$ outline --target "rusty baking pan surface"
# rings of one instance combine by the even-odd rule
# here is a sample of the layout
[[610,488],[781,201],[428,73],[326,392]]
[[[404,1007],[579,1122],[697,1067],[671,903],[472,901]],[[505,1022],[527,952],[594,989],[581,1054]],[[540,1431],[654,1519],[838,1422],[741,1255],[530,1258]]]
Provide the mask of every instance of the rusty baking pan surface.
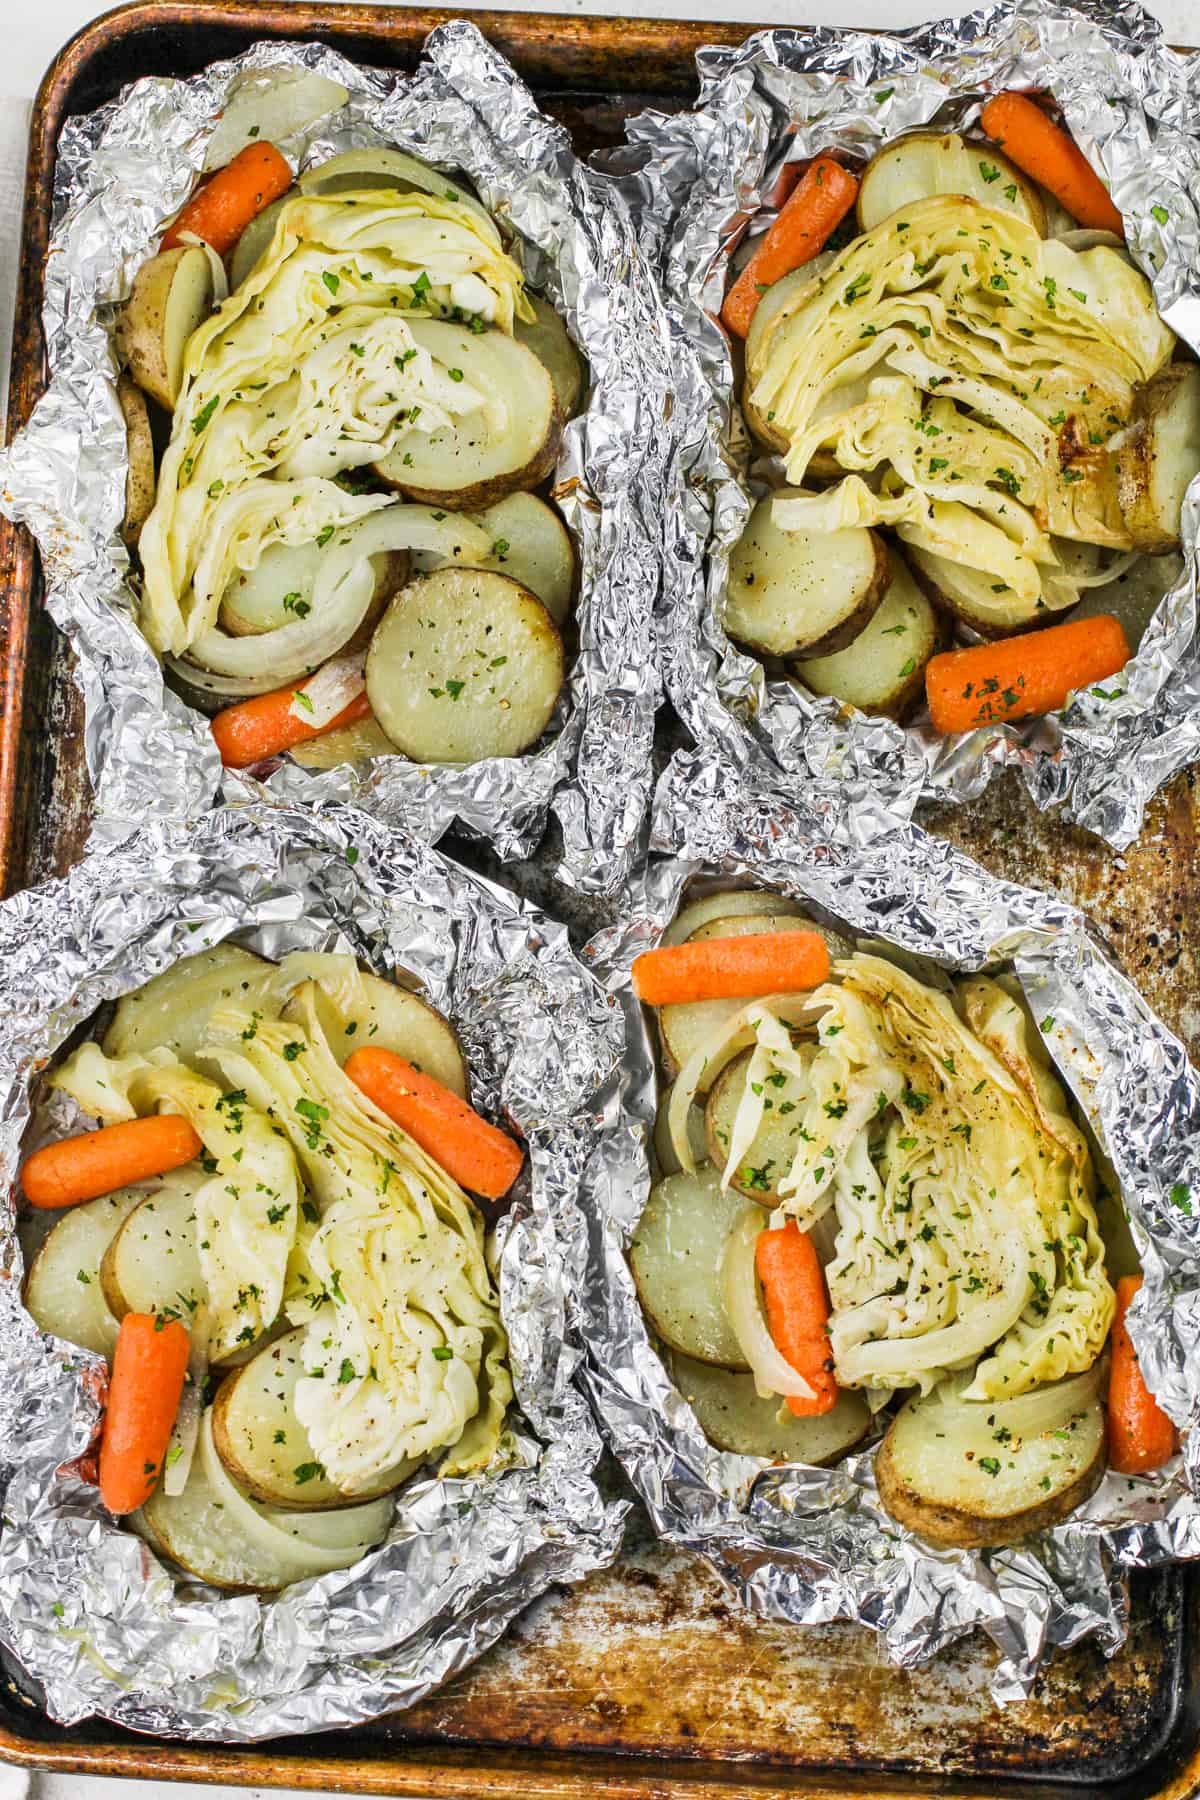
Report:
[[[973,1639],[914,1672],[889,1668],[871,1634],[849,1626],[796,1630],[757,1621],[730,1603],[704,1562],[656,1544],[637,1517],[618,1566],[532,1609],[489,1656],[421,1706],[367,1728],[246,1750],[186,1746],[131,1736],[103,1723],[64,1730],[50,1723],[14,1667],[0,1686],[0,1758],[56,1770],[351,1794],[502,1800],[797,1800],[824,1795],[995,1797],[1182,1800],[1200,1790],[1200,1636],[1196,1581],[1182,1570],[1136,1578],[1128,1645],[1109,1663],[1089,1644],[1052,1661],[1031,1701],[1000,1711],[986,1697],[992,1652]],[[89,25],[57,58],[34,105],[8,430],[26,419],[42,388],[41,288],[58,132],[66,116],[99,105],[135,76],[190,73],[263,37],[315,37],[366,63],[412,67],[427,32],[452,13],[272,0],[140,0]],[[945,814],[944,833],[996,869],[1055,889],[1089,908],[1158,1013],[1195,1049],[1200,1046],[1197,808],[1191,777],[1183,775],[1155,800],[1141,842],[1120,858],[1033,812],[1013,782],[995,784],[980,804]],[[0,523],[0,883],[7,892],[61,871],[79,858],[91,807],[68,651],[41,608],[35,555],[26,533]],[[585,151],[619,140],[624,117],[644,106],[683,107],[694,99],[693,52],[704,41],[740,41],[749,27],[492,12],[471,14]]]

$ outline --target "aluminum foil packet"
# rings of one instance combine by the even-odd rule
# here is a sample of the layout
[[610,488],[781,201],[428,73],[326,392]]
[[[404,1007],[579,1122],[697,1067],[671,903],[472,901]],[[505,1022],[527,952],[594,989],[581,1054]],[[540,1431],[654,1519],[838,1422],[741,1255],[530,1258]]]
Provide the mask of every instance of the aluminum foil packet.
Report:
[[[0,1467],[6,1486],[0,1530],[0,1640],[42,1689],[50,1715],[66,1724],[96,1713],[132,1729],[208,1741],[245,1741],[354,1724],[411,1704],[484,1651],[526,1605],[554,1583],[574,1582],[617,1555],[625,1505],[603,1501],[591,1476],[602,1447],[564,1341],[564,1297],[578,1283],[577,1250],[557,1225],[582,1200],[593,1163],[619,1128],[615,1100],[623,1037],[620,1010],[573,957],[564,929],[422,844],[338,803],[319,817],[284,804],[215,811],[194,827],[158,820],[52,883],[0,905],[0,952],[6,971],[6,1003],[0,1023],[0,1153],[6,1198],[0,1223]],[[23,1262],[11,1197],[23,1143],[62,1133],[64,1096],[38,1097],[39,1074],[98,1008],[199,949],[231,938],[274,959],[296,949],[349,952],[385,975],[402,965],[454,1024],[469,1058],[476,1105],[519,1126],[530,1155],[497,1234],[501,1301],[518,1401],[496,1458],[476,1477],[415,1476],[400,1491],[387,1540],[353,1569],[297,1585],[272,1598],[222,1593],[172,1575],[133,1531],[117,1528],[77,1469],[99,1423],[104,1363],[39,1331],[20,1303]]]
[[941,739],[929,728],[856,714],[776,678],[731,646],[721,625],[729,554],[763,485],[749,476],[752,452],[739,410],[728,341],[718,323],[732,244],[766,229],[774,215],[770,199],[784,165],[832,147],[861,161],[901,133],[927,124],[941,131],[969,128],[988,94],[1011,87],[1042,89],[1059,105],[1078,145],[1103,175],[1126,221],[1129,250],[1153,283],[1160,314],[1183,342],[1200,348],[1200,124],[1195,105],[1200,59],[1164,48],[1158,24],[1136,4],[1083,0],[1076,9],[1035,0],[1003,0],[965,16],[891,33],[783,28],[757,34],[739,48],[709,47],[697,55],[702,91],[695,113],[669,117],[648,113],[631,122],[621,164],[631,176],[640,231],[660,273],[676,333],[675,455],[670,502],[664,506],[666,583],[661,611],[662,664],[666,691],[696,739],[736,763],[783,770],[840,834],[863,841],[890,816],[908,818],[921,800],[963,801],[979,794],[999,767],[1017,767],[1039,807],[1054,806],[1120,848],[1138,834],[1147,800],[1170,775],[1200,755],[1200,654],[1196,642],[1200,482],[1193,482],[1183,517],[1184,570],[1160,605],[1121,681],[1082,693],[1058,716]]
[[880,1504],[873,1469],[875,1438],[833,1467],[777,1466],[712,1447],[650,1340],[626,1256],[651,1183],[644,1149],[658,1100],[653,1044],[629,983],[631,960],[659,940],[689,882],[730,877],[799,898],[832,924],[955,972],[1007,968],[1018,976],[1059,1072],[1112,1165],[1146,1277],[1128,1318],[1142,1368],[1153,1392],[1181,1429],[1200,1417],[1200,1204],[1200,1078],[1182,1047],[1116,966],[1082,913],[1037,891],[997,880],[960,853],[910,823],[863,846],[831,843],[816,817],[781,794],[731,779],[702,754],[680,753],[667,768],[657,789],[648,862],[623,896],[617,924],[593,938],[584,956],[627,1011],[626,1134],[619,1171],[583,1200],[588,1269],[575,1305],[587,1354],[583,1378],[607,1437],[664,1538],[704,1555],[747,1607],[800,1625],[847,1618],[876,1630],[891,1661],[912,1666],[975,1628],[986,1632],[1000,1651],[991,1690],[1000,1703],[1028,1696],[1043,1658],[1091,1633],[1112,1654],[1126,1635],[1127,1569],[1200,1556],[1200,1434],[1191,1429],[1184,1453],[1155,1474],[1132,1478],[1108,1473],[1091,1499],[1064,1523],[1012,1547],[975,1552],[934,1547],[897,1523]]
[[[510,858],[530,853],[554,809],[563,829],[563,879],[588,892],[619,882],[648,801],[653,717],[658,697],[652,618],[658,579],[657,512],[666,447],[668,336],[658,291],[636,244],[627,207],[613,183],[576,160],[564,129],[545,116],[506,60],[463,20],[435,29],[413,76],[356,66],[322,44],[263,43],[186,81],[149,77],[63,130],[56,169],[56,222],[46,269],[45,322],[51,382],[28,427],[0,459],[0,507],[38,536],[51,615],[73,642],[86,709],[86,748],[98,813],[96,842],[110,842],[148,817],[194,816],[220,792],[223,773],[204,718],[165,687],[159,664],[136,627],[127,553],[119,537],[128,456],[115,390],[114,323],[134,276],[195,180],[224,106],[248,85],[306,70],[328,79],[327,111],[299,121],[279,145],[297,171],[352,147],[383,142],[467,175],[496,216],[514,227],[525,274],[561,311],[591,367],[591,398],[565,432],[554,484],[579,560],[578,644],[558,711],[541,745],[526,755],[459,767],[413,765],[399,754],[321,774],[285,763],[268,780],[269,791],[290,799],[343,798],[434,842],[456,820]],[[229,775],[224,791],[234,799],[256,785]]]

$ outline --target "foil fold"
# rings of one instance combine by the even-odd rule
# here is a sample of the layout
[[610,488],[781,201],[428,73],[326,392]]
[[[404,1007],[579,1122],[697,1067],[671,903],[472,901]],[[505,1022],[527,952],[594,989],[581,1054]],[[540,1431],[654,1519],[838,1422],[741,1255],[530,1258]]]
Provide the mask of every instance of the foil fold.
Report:
[[578,643],[557,712],[542,742],[527,754],[460,767],[416,765],[397,755],[322,773],[281,762],[266,777],[266,792],[285,800],[347,801],[434,842],[454,823],[488,840],[503,858],[528,856],[556,814],[563,838],[561,877],[582,892],[604,892],[623,879],[648,800],[653,719],[660,692],[653,647],[653,612],[658,583],[657,500],[667,448],[669,337],[660,299],[617,185],[578,161],[564,129],[541,112],[524,82],[472,24],[457,20],[433,31],[413,76],[357,66],[323,44],[264,42],[185,81],[147,77],[95,112],[69,121],[58,145],[54,231],[46,267],[44,316],[50,383],[29,424],[0,457],[0,509],[33,531],[41,548],[48,610],[72,643],[85,704],[87,765],[96,796],[95,844],[115,842],[147,818],[191,818],[215,800],[262,796],[262,783],[222,771],[205,719],[165,687],[160,666],[139,631],[121,537],[127,461],[124,429],[116,401],[113,326],[137,269],[193,183],[221,111],[239,84],[273,70],[311,70],[348,90],[346,105],[299,128],[281,145],[300,170],[341,150],[382,141],[469,175],[487,206],[519,233],[514,255],[562,313],[591,366],[592,392],[586,411],[566,427],[553,487],[579,558]]
[[1165,48],[1158,23],[1137,5],[1000,0],[968,15],[892,33],[783,28],[757,33],[737,48],[707,47],[698,52],[701,100],[691,115],[644,114],[630,122],[616,165],[626,175],[643,244],[659,272],[676,338],[675,452],[664,519],[664,592],[660,607],[661,658],[666,692],[699,744],[768,780],[785,773],[837,834],[861,843],[926,800],[961,802],[976,797],[1002,766],[1018,768],[1032,798],[1123,848],[1137,835],[1151,794],[1200,754],[1200,652],[1196,644],[1200,481],[1193,482],[1183,516],[1184,572],[1160,605],[1115,699],[1086,692],[1057,717],[983,729],[946,742],[931,730],[858,715],[769,675],[728,641],[721,624],[729,554],[762,487],[749,479],[750,447],[740,415],[727,337],[718,325],[730,245],[771,219],[770,197],[783,164],[833,147],[868,156],[897,134],[934,122],[940,131],[970,126],[988,92],[1012,86],[1045,90],[1061,107],[1078,144],[1101,171],[1126,221],[1129,249],[1153,283],[1160,314],[1185,343],[1200,349],[1200,130],[1194,101],[1200,58]]
[[[65,1725],[98,1714],[133,1730],[237,1743],[364,1722],[411,1704],[480,1655],[535,1597],[609,1563],[619,1551],[625,1505],[603,1501],[593,1479],[601,1439],[574,1377],[578,1353],[564,1342],[563,1304],[577,1251],[557,1223],[581,1203],[596,1158],[617,1126],[616,1075],[624,1044],[620,1011],[573,957],[565,931],[507,893],[354,808],[333,803],[320,817],[278,802],[213,812],[193,827],[159,819],[53,882],[0,904],[7,1004],[0,1022],[0,1158],[6,1198],[0,1218],[0,1461],[7,1484],[0,1533],[0,1641],[41,1691],[50,1715]],[[492,1465],[472,1478],[416,1477],[400,1490],[387,1540],[352,1569],[303,1583],[271,1598],[226,1594],[171,1574],[133,1532],[116,1527],[78,1471],[99,1422],[104,1362],[39,1331],[20,1303],[23,1262],[12,1199],[23,1140],[51,1134],[62,1097],[38,1097],[37,1078],[71,1035],[102,1006],[180,959],[231,935],[273,959],[297,949],[350,952],[385,975],[401,964],[456,1026],[470,1062],[476,1104],[514,1119],[527,1141],[529,1163],[496,1234],[501,1304],[519,1404]]]
[[1111,1655],[1126,1636],[1128,1569],[1200,1557],[1200,1433],[1161,1471],[1135,1478],[1108,1473],[1093,1497],[1064,1523],[1012,1547],[978,1552],[932,1547],[892,1519],[877,1497],[872,1443],[828,1469],[768,1464],[712,1447],[652,1344],[625,1256],[651,1185],[646,1151],[658,1101],[654,1047],[628,978],[633,958],[658,942],[693,877],[733,877],[799,898],[854,934],[932,959],[951,972],[1011,966],[1046,1030],[1045,1045],[1113,1167],[1146,1277],[1128,1319],[1146,1381],[1178,1426],[1189,1430],[1200,1420],[1200,1078],[1180,1044],[1115,965],[1085,915],[1053,896],[996,879],[954,848],[905,823],[863,845],[831,841],[819,816],[782,794],[720,770],[703,751],[677,753],[657,788],[647,862],[620,898],[617,922],[591,939],[584,957],[626,1014],[625,1134],[609,1147],[622,1161],[619,1175],[591,1187],[575,1227],[587,1240],[586,1275],[573,1301],[587,1351],[582,1377],[609,1441],[663,1538],[704,1555],[744,1605],[768,1617],[803,1624],[849,1619],[877,1631],[890,1661],[912,1666],[976,1628],[1000,1651],[991,1690],[1000,1703],[1029,1696],[1044,1657],[1092,1634]]

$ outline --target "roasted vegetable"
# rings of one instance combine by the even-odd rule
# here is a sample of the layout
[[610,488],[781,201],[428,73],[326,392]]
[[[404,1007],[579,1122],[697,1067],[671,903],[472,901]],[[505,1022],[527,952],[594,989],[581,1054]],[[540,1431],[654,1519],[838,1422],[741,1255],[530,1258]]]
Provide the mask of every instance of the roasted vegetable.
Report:
[[1046,231],[1046,211],[1036,187],[991,145],[966,141],[956,133],[942,135],[920,131],[893,140],[873,157],[863,176],[857,203],[858,223],[866,232],[914,203],[936,195],[963,195],[994,209],[1011,211],[1040,236]]
[[742,1455],[763,1457],[772,1462],[791,1462],[820,1467],[835,1462],[865,1435],[870,1423],[870,1414],[862,1395],[844,1390],[831,1412],[798,1419],[781,1406],[777,1397],[763,1398],[757,1394],[751,1374],[700,1362],[676,1353],[670,1359],[675,1384],[691,1406],[704,1435],[718,1448]]
[[564,420],[572,418],[579,411],[585,387],[585,367],[561,317],[550,304],[539,296],[530,294],[528,298],[535,316],[532,321],[519,320],[513,328],[516,340],[532,351],[546,367],[552,379],[559,410]]
[[269,992],[278,977],[277,967],[251,952],[230,944],[219,944],[177,962],[137,990],[121,997],[102,1043],[106,1056],[119,1059],[144,1056],[150,1049],[160,1047],[170,1050],[183,1063],[193,1062],[215,1006],[235,998],[246,1001],[252,1008]]
[[890,561],[891,576],[885,596],[865,627],[847,648],[821,658],[797,660],[793,665],[796,676],[814,693],[833,697],[866,713],[901,718],[921,698],[925,665],[941,646],[942,634],[935,613],[902,561],[893,554]]
[[1185,492],[1200,470],[1200,364],[1179,361],[1160,371],[1136,396],[1133,425],[1117,455],[1118,487],[1121,509],[1137,549],[1155,554],[1178,550],[1180,542],[1180,515]]
[[757,654],[787,658],[829,655],[851,643],[865,627],[884,597],[889,581],[889,558],[883,541],[874,532],[858,529],[824,532],[781,528],[775,504],[792,496],[787,492],[759,501],[731,555],[724,622],[730,636]]
[[125,423],[127,442],[127,464],[124,519],[120,530],[128,548],[136,546],[142,527],[154,504],[156,479],[153,442],[146,403],[141,391],[125,374],[117,382],[117,400]]
[[200,246],[189,245],[159,253],[140,267],[121,317],[119,338],[133,381],[169,412],[175,405],[182,385],[185,354],[191,336],[209,316],[214,304],[214,282],[208,255]]
[[538,740],[550,720],[563,682],[563,655],[560,635],[546,610],[530,591],[504,575],[480,570],[443,568],[413,582],[395,598],[372,640],[366,667],[367,690],[376,719],[397,747],[417,762],[466,763],[493,756],[515,756]]
[[30,1267],[23,1294],[24,1303],[40,1329],[96,1354],[110,1356],[116,1343],[119,1320],[108,1304],[99,1272],[106,1250],[129,1213],[147,1198],[144,1189],[128,1188],[66,1211],[43,1242]]
[[[709,1092],[704,1116],[707,1151],[716,1169],[724,1171],[731,1187],[768,1208],[779,1204],[778,1181],[792,1167],[809,1090],[797,1071],[775,1071],[769,1078],[770,1091],[763,1096],[763,1119],[749,1145],[736,1160],[732,1169],[728,1168],[737,1116],[751,1072],[753,1051],[747,1049],[723,1070]],[[816,1046],[808,1044],[796,1048],[800,1062],[810,1061]]]
[[729,1234],[748,1204],[740,1195],[721,1192],[717,1171],[705,1168],[694,1174],[681,1173],[668,1177],[653,1188],[633,1236],[629,1257],[642,1308],[658,1336],[671,1348],[697,1360],[736,1369],[747,1366],[725,1310],[721,1284],[721,1266]]

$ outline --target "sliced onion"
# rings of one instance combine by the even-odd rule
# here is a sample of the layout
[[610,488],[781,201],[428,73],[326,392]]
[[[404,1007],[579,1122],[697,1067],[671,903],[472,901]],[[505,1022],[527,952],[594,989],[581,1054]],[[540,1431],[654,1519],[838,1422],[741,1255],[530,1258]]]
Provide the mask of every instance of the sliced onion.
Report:
[[[1063,1428],[1073,1416],[1087,1409],[1099,1393],[1104,1374],[1104,1360],[1102,1356],[1087,1371],[1034,1389],[1023,1395],[1000,1401],[962,1399],[963,1383],[953,1382],[938,1390],[937,1402],[949,1415],[959,1414],[977,1421],[983,1414],[990,1420],[994,1414],[997,1425],[1005,1425],[1016,1436],[1029,1439]],[[946,1429],[954,1429],[948,1419]]]
[[209,1370],[209,1335],[207,1309],[202,1304],[189,1322],[189,1348],[188,1378],[183,1389],[165,1458],[162,1482],[165,1494],[174,1497],[182,1493],[186,1485],[196,1450],[203,1410],[202,1398]]
[[211,244],[193,232],[186,230],[177,234],[179,243],[200,248],[205,251],[209,266],[213,292],[213,305],[215,309],[227,298],[230,290],[224,263]]
[[333,659],[327,663],[302,686],[303,702],[298,696],[294,697],[288,712],[313,728],[320,728],[329,723],[365,690],[365,667],[366,649]]
[[762,1209],[751,1202],[731,1231],[722,1260],[721,1275],[722,1295],[729,1322],[754,1379],[760,1398],[773,1396],[815,1398],[811,1384],[785,1360],[771,1337],[759,1301],[755,1259],[756,1240],[766,1225]]
[[370,559],[382,553],[403,550],[428,550],[472,562],[491,555],[491,534],[460,514],[438,513],[430,507],[397,503],[375,510],[339,532],[324,552],[314,586],[309,614],[269,632],[236,638],[215,627],[202,635],[191,645],[187,659],[172,663],[182,678],[212,693],[221,691],[204,678],[208,675],[237,679],[240,693],[267,692],[307,675],[340,651],[363,621],[375,593],[376,575]]
[[204,162],[205,172],[223,167],[244,147],[256,141],[275,144],[346,104],[347,90],[343,85],[311,70],[286,65],[242,75],[233,87],[224,110],[209,141]]

